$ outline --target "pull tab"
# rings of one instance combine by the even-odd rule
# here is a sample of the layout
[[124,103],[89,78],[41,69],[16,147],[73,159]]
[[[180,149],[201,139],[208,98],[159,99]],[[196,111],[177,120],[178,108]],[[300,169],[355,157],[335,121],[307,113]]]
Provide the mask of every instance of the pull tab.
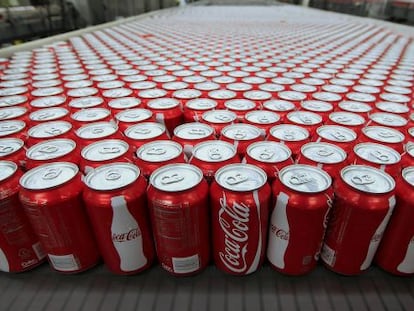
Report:
[[134,133],[139,134],[146,135],[151,133],[151,130],[147,128],[142,128],[134,130]]
[[43,176],[42,179],[47,180],[52,180],[57,178],[62,172],[62,170],[61,169],[51,168],[46,171]]
[[287,140],[295,140],[296,137],[295,132],[287,130],[286,129],[283,133],[283,138]]
[[259,122],[263,124],[266,124],[271,122],[268,117],[263,115],[264,116],[260,116],[258,119]]
[[244,182],[248,180],[248,177],[239,173],[237,174],[232,176],[228,176],[226,179],[226,183],[230,185],[236,185]]
[[105,179],[108,181],[115,181],[120,179],[121,177],[121,175],[118,170],[109,170],[105,175]]
[[202,101],[201,101],[197,103],[197,106],[200,108],[207,108],[211,106],[210,103]]
[[0,132],[9,132],[18,130],[18,127],[15,125],[3,125],[1,126],[0,127]]
[[58,147],[50,145],[46,145],[42,147],[38,150],[38,152],[47,154],[51,154],[56,153],[59,149]]
[[97,117],[98,114],[94,112],[88,112],[86,115],[87,118],[93,118]]
[[366,175],[357,176],[353,176],[351,180],[354,184],[359,185],[364,185],[371,184],[375,182],[375,180],[372,176],[365,174]]
[[346,139],[347,139],[345,135],[338,131],[333,132],[329,133],[329,134],[337,140],[340,141],[346,141]]
[[327,157],[333,155],[334,153],[333,151],[327,148],[322,148],[317,151],[317,155],[324,157]]
[[218,148],[213,148],[209,150],[208,153],[209,158],[213,159],[214,160],[219,160],[223,157],[222,156]]
[[158,148],[154,147],[149,149],[146,151],[146,154],[151,155],[161,155],[166,153],[167,152],[165,148],[159,147]]
[[340,116],[336,118],[337,121],[345,123],[348,123],[352,121],[352,119],[346,116]]
[[105,147],[101,148],[98,152],[102,154],[116,154],[121,152],[121,149],[118,147]]
[[189,129],[188,134],[193,135],[202,136],[206,135],[206,131],[203,129],[194,129],[194,128],[190,130]]
[[393,124],[395,120],[394,118],[388,116],[384,116],[383,118],[382,116],[382,120],[385,122],[387,122]]
[[52,127],[50,128],[46,130],[45,129],[45,133],[49,134],[53,136],[56,136],[61,134],[64,132],[61,129]]
[[215,115],[215,118],[219,120],[224,122],[228,122],[231,121],[230,117],[226,115],[222,114],[219,114]]
[[0,115],[0,119],[4,119],[9,117],[13,114],[10,112],[1,112]]
[[299,173],[294,173],[296,174],[292,175],[289,181],[292,185],[301,185],[307,183],[311,181],[311,179],[307,174]]
[[384,138],[392,138],[397,136],[395,134],[388,131],[381,131],[377,134],[381,137]]
[[375,151],[370,152],[371,155],[379,160],[383,162],[389,162],[390,160],[390,159],[389,155],[386,154],[380,151],[377,150]]
[[95,135],[104,133],[104,129],[100,128],[93,128],[91,132],[93,133],[91,134],[95,134]]
[[275,153],[274,152],[267,149],[265,149],[260,153],[259,158],[265,160],[269,160],[273,157]]
[[137,112],[129,112],[125,114],[124,117],[126,118],[135,119],[141,116],[141,114]]
[[14,151],[14,150],[15,149],[10,146],[8,146],[0,145],[0,153],[2,154],[6,154],[10,153]]
[[184,180],[184,177],[176,173],[175,173],[171,175],[164,175],[161,179],[161,183],[165,185],[176,183],[181,181]]
[[247,134],[246,131],[242,130],[237,130],[235,134],[234,133],[234,138],[238,140],[246,138]]
[[312,119],[308,116],[304,115],[300,115],[298,116],[301,121],[305,124],[311,124],[313,123]]

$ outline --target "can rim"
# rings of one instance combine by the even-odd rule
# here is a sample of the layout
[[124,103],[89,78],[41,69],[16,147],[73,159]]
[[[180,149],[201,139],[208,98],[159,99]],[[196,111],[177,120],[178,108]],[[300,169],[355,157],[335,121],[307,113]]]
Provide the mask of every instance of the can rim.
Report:
[[[234,164],[229,164],[222,167],[218,169],[214,175],[214,178],[215,182],[223,188],[227,190],[233,191],[236,192],[251,192],[259,189],[263,187],[267,182],[267,175],[264,170],[254,165],[242,163],[236,163]],[[230,169],[234,169],[238,167],[244,167],[256,172],[262,179],[262,181],[255,186],[255,187],[248,190],[244,190],[242,189],[238,190],[236,189],[232,189],[229,187],[220,182],[219,177],[222,174],[226,171]]]
[[[360,143],[354,146],[353,150],[356,155],[361,158],[367,161],[382,165],[387,165],[396,164],[400,162],[401,160],[401,155],[396,151],[394,149],[384,145],[376,143],[368,142],[364,142],[366,143]],[[372,159],[365,159],[367,158],[360,156],[362,155],[358,152],[361,148],[371,146],[377,150],[386,150],[394,155],[396,159],[395,161],[388,163],[381,162],[378,158],[377,162],[374,158]]]
[[321,162],[319,163],[328,164],[335,164],[340,163],[346,160],[347,156],[347,154],[342,148],[335,145],[335,144],[324,142],[311,142],[304,144],[301,148],[301,155],[302,155],[308,159],[312,160],[312,161],[316,162],[316,161],[308,156],[304,153],[305,149],[308,149],[313,146],[317,145],[321,145],[329,147],[336,150],[340,155],[342,158],[340,161],[336,162]]
[[[234,146],[234,145],[225,141],[215,140],[206,140],[208,141],[204,141],[197,144],[193,147],[193,157],[198,159],[202,161],[206,161],[203,159],[197,156],[197,151],[202,148],[206,145],[220,145],[224,146],[230,150],[231,150],[231,155],[228,159],[224,159],[224,161],[231,159],[236,156],[237,152],[237,150]],[[212,160],[207,162],[211,163],[218,163],[223,161],[223,159],[219,158],[221,159],[210,159]]]
[[11,161],[9,161],[1,160],[0,163],[1,166],[4,166],[2,165],[3,163],[5,167],[6,165],[12,168],[12,172],[6,176],[0,179],[0,182],[4,182],[5,181],[14,175],[18,169],[18,168],[17,164]]
[[123,153],[121,153],[114,158],[116,158],[126,154],[127,153],[129,149],[129,145],[124,141],[119,139],[104,139],[96,142],[91,143],[84,147],[81,151],[81,157],[87,160],[92,161],[100,162],[101,161],[108,161],[106,160],[100,160],[92,159],[88,158],[87,154],[95,147],[98,145],[106,143],[116,143],[125,147],[125,149]]
[[62,138],[58,138],[56,139],[45,140],[36,144],[29,148],[26,152],[26,157],[30,159],[31,160],[38,160],[31,157],[34,152],[36,152],[36,149],[40,147],[39,146],[47,144],[52,144],[60,142],[65,142],[73,148],[66,153],[62,154],[57,157],[53,157],[45,160],[56,159],[60,157],[62,157],[72,152],[76,149],[77,145],[75,141],[71,139]]
[[[306,193],[320,193],[328,189],[332,186],[332,179],[330,175],[328,173],[321,169],[317,167],[309,165],[303,164],[292,164],[294,165],[290,165],[283,168],[279,171],[279,179],[282,184],[292,190],[297,192]],[[300,168],[312,171],[318,174],[323,178],[326,183],[326,185],[317,191],[310,191],[302,190],[302,191],[294,188],[290,186],[286,183],[284,182],[283,177],[286,173],[294,168],[296,169],[300,169]]]
[[151,161],[142,157],[142,153],[149,147],[153,145],[157,145],[161,144],[170,146],[175,148],[178,150],[178,154],[174,157],[167,160],[168,161],[176,158],[180,156],[183,152],[183,147],[178,143],[174,141],[170,140],[158,140],[150,142],[144,144],[137,149],[135,153],[137,157],[143,161],[148,162],[155,163],[159,163],[165,161],[165,160],[158,161],[154,156],[154,161]]
[[[247,155],[256,160],[266,163],[279,163],[287,160],[292,157],[292,152],[290,148],[283,144],[277,142],[271,141],[258,141],[260,142],[256,142],[252,143],[247,147],[246,152]],[[284,151],[285,151],[287,156],[279,161],[276,162],[272,161],[267,161],[262,159],[260,160],[255,157],[254,158],[251,154],[252,150],[253,149],[259,145],[272,145],[276,146]],[[277,150],[276,147],[275,150]]]
[[[151,175],[149,179],[149,184],[159,191],[168,192],[168,193],[186,191],[191,189],[195,187],[201,183],[203,179],[203,172],[197,167],[191,164],[183,163],[175,163],[173,164],[168,164],[161,167],[155,170]],[[184,168],[190,170],[192,170],[197,176],[196,182],[192,184],[188,183],[186,183],[183,187],[178,190],[173,190],[161,189],[155,185],[155,181],[158,176],[171,168]]]

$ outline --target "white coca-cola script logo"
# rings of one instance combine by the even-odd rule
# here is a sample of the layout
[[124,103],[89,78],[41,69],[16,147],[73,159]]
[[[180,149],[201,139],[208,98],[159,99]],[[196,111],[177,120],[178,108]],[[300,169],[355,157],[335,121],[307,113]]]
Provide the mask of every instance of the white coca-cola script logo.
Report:
[[225,235],[224,245],[225,244],[224,252],[220,252],[219,255],[221,260],[227,268],[236,273],[240,273],[246,271],[247,266],[246,257],[248,242],[249,221],[250,211],[249,207],[242,203],[233,202],[232,206],[227,204],[225,195],[223,192],[223,198],[220,199],[219,222],[222,229]]
[[142,234],[138,228],[133,228],[135,229],[131,229],[129,232],[123,233],[113,233],[112,236],[112,241],[115,242],[124,242],[136,239]]
[[271,230],[274,235],[279,238],[283,240],[284,240],[288,241],[290,236],[289,233],[284,230],[279,228],[273,224],[271,226]]

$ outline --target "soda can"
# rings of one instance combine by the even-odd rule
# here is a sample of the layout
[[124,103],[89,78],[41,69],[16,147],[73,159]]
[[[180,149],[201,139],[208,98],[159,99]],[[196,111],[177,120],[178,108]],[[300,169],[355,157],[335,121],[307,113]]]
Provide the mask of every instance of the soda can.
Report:
[[158,140],[151,142],[147,143],[138,148],[136,152],[136,159],[135,164],[140,168],[142,173],[145,177],[149,178],[152,173],[158,168],[164,165],[172,163],[186,163],[186,157],[183,151],[183,147],[178,143],[173,141],[165,140]]
[[87,125],[91,123],[100,122],[108,122],[112,121],[112,117],[110,112],[108,109],[102,108],[85,108],[87,109],[82,109],[72,114],[70,118],[71,118],[71,122],[74,127],[75,131],[76,130],[83,126]]
[[24,209],[43,248],[47,255],[52,268],[58,272],[69,273],[76,273],[84,271],[96,265],[99,261],[100,257],[82,198],[82,192],[83,186],[78,168],[75,164],[66,162],[56,162],[43,165],[26,172],[20,180],[21,189],[19,197]]
[[405,146],[405,151],[402,155],[401,162],[401,167],[404,168],[410,166],[414,166],[414,143],[410,142],[408,142]]
[[325,101],[315,100],[305,100],[300,105],[302,110],[311,112],[319,114],[322,118],[322,122],[326,122],[330,113],[333,112],[333,105],[330,103]]
[[168,134],[164,125],[154,122],[144,122],[128,127],[124,132],[125,140],[132,146],[134,151],[144,144],[156,140],[166,140],[170,139]]
[[75,113],[80,110],[85,109],[92,108],[96,108],[101,107],[99,108],[104,108],[104,100],[100,97],[92,96],[94,97],[85,97],[71,100],[68,105],[68,108],[72,111],[70,112]]
[[198,99],[194,99],[187,101],[183,108],[184,121],[187,122],[201,121],[202,115],[204,112],[215,109],[217,106],[217,102],[213,100],[205,98],[196,98]]
[[26,165],[26,151],[24,143],[21,139],[13,138],[0,138],[0,161],[8,161],[13,162],[19,166],[19,167],[24,169]]
[[26,96],[16,95],[14,96],[12,96],[0,97],[0,108],[6,108],[16,106],[21,106],[26,108],[29,109],[30,107],[29,101],[27,97]]
[[66,94],[68,98],[68,100],[72,100],[74,99],[87,97],[94,96],[99,96],[99,91],[97,88],[91,87],[86,87],[82,88],[77,88],[66,91]]
[[324,123],[327,125],[335,125],[342,126],[353,130],[358,136],[365,125],[366,121],[364,117],[358,114],[350,112],[342,111],[336,111],[338,112],[333,112],[329,114],[327,121]]
[[181,105],[184,106],[188,101],[196,99],[201,97],[202,94],[201,91],[194,89],[187,88],[189,89],[184,89],[175,91],[172,95],[172,97],[180,101]]
[[117,113],[115,116],[116,121],[119,128],[123,133],[128,127],[129,127],[136,124],[144,122],[150,122],[155,121],[153,115],[153,114],[150,110],[141,108],[135,108],[133,109],[127,109]]
[[328,92],[317,92],[312,94],[312,99],[329,103],[334,107],[338,105],[341,100],[342,102],[342,96],[336,93]]
[[359,275],[370,267],[387,225],[395,206],[395,181],[390,175],[378,169],[361,165],[350,165],[341,170],[341,177],[334,181],[335,200],[329,221],[321,256],[322,261],[331,270],[337,273],[347,275]]
[[222,129],[221,133],[220,140],[226,141],[231,143],[235,146],[240,157],[243,158],[246,153],[248,147],[251,143],[264,140],[264,136],[261,130],[253,125],[245,124],[233,124],[227,126]]
[[1,88],[0,91],[0,98],[6,97],[17,96],[23,96],[29,99],[31,99],[32,98],[28,87],[24,86],[19,86],[21,87],[13,87]]
[[272,98],[272,94],[268,92],[260,90],[251,90],[253,91],[248,91],[243,93],[243,98],[250,101],[254,102],[257,105],[257,109],[261,109],[264,102],[269,100]]
[[300,155],[297,160],[297,164],[304,164],[318,167],[328,173],[333,179],[338,178],[341,170],[343,168],[349,164],[347,154],[342,148],[330,143],[320,142],[311,142],[302,146]]
[[80,148],[83,148],[88,145],[95,142],[99,141],[103,139],[118,139],[122,140],[123,136],[118,130],[118,126],[111,122],[97,122],[91,123],[83,126],[76,130],[77,141]]
[[224,102],[224,108],[235,113],[237,116],[238,121],[242,122],[246,113],[259,109],[258,108],[256,104],[256,103],[250,100],[244,99],[233,99]]
[[271,196],[271,190],[267,180],[266,173],[261,169],[255,166],[247,164],[231,164],[221,168],[216,172],[215,177],[210,189],[213,248],[213,256],[216,267],[224,272],[235,275],[246,275],[257,271],[263,263],[266,249],[266,234],[268,227],[268,219]]
[[326,142],[331,143],[340,147],[347,152],[352,152],[352,149],[354,146],[358,137],[356,133],[352,130],[346,127],[339,126],[333,125],[325,125],[319,127],[316,131],[317,137],[315,137],[315,142]]
[[406,128],[408,123],[407,119],[401,116],[391,113],[380,112],[376,112],[369,115],[369,120],[366,125],[367,126],[383,126],[393,128],[403,132]]
[[351,158],[351,163],[356,164],[365,165],[375,167],[382,170],[386,172],[392,176],[399,176],[401,172],[401,156],[398,152],[391,148],[381,144],[373,143],[362,143],[355,145]]
[[46,108],[37,110],[29,114],[29,122],[31,127],[45,122],[58,121],[68,121],[69,119],[69,111],[66,109],[62,107],[53,107],[49,108]]
[[412,225],[412,221],[414,216],[413,211],[413,207],[414,167],[408,167],[403,170],[401,175],[397,175],[396,198],[396,207],[391,219],[386,229],[382,240],[377,252],[375,259],[375,263],[382,269],[392,274],[404,276],[409,276],[414,274],[414,257],[413,253],[414,243],[413,239],[414,233]]
[[153,113],[157,122],[163,124],[167,128],[168,133],[172,134],[175,128],[183,123],[183,115],[182,108],[179,101],[175,99],[171,98],[161,98],[157,99],[151,100],[147,103],[147,109],[151,110]]
[[216,110],[211,110],[203,113],[200,121],[209,125],[213,128],[217,136],[219,136],[224,128],[229,125],[231,125],[236,122],[237,118],[237,115],[233,112],[226,110],[222,109],[218,109]]
[[108,107],[110,110],[112,115],[114,116],[119,113],[127,109],[140,108],[142,108],[140,99],[133,97],[122,97],[124,98],[119,98],[111,100],[108,103]]
[[220,90],[215,90],[208,92],[208,93],[207,97],[217,102],[219,110],[225,108],[225,102],[234,99],[236,99],[237,95],[236,92],[235,92],[228,90],[218,89]]
[[338,105],[337,111],[342,111],[355,113],[360,115],[366,118],[373,109],[371,105],[365,103],[353,101],[348,101],[344,100],[346,101],[341,101]]
[[13,106],[15,107],[0,108],[0,121],[4,121],[19,120],[24,122],[27,124],[29,120],[28,114],[28,110],[26,107],[22,106]]
[[292,156],[295,160],[299,156],[302,145],[310,141],[310,135],[308,130],[302,127],[294,125],[288,124],[281,124],[271,128],[269,134],[267,138],[268,141],[274,141],[279,142],[285,145],[292,151]]
[[53,121],[41,123],[32,127],[28,131],[28,138],[26,143],[27,147],[31,147],[36,144],[46,140],[58,138],[63,138],[74,139],[75,138],[72,131],[72,127],[71,123],[64,121]]
[[253,89],[253,86],[249,84],[241,82],[235,82],[237,83],[233,83],[226,85],[226,89],[231,91],[236,92],[236,95],[239,99],[243,97],[243,93],[249,91]]
[[289,113],[288,113],[286,117],[286,123],[288,123],[302,127],[307,129],[309,132],[311,136],[315,134],[316,131],[322,124],[323,119],[322,119],[321,115],[312,112],[306,111],[294,111]]
[[307,97],[306,94],[300,92],[292,91],[280,91],[282,92],[278,92],[278,99],[283,100],[289,101],[295,105],[295,107],[300,107],[300,103],[305,100],[306,100]]
[[7,272],[20,272],[30,270],[42,263],[46,256],[26,216],[19,200],[19,191],[20,189],[19,180],[22,174],[15,163],[7,161],[0,161],[0,199],[1,203],[0,218],[0,271]]
[[290,89],[293,91],[302,93],[306,95],[306,99],[309,100],[313,99],[312,98],[312,94],[316,92],[317,92],[318,88],[312,85],[302,84],[295,84],[290,86]]
[[111,272],[122,275],[138,273],[150,267],[155,257],[155,253],[147,208],[146,191],[147,184],[137,167],[132,164],[122,163],[114,163],[100,167],[88,174],[84,180],[86,187],[83,193],[83,197],[99,248],[105,264]]
[[210,183],[211,183],[217,170],[222,167],[226,165],[236,163],[240,163],[240,159],[238,155],[235,147],[231,144],[227,142],[215,140],[211,140],[199,143],[194,146],[193,151],[192,157],[189,159],[189,163],[194,165],[200,169],[203,173],[205,179]]
[[185,155],[189,158],[191,157],[194,146],[199,143],[203,141],[211,140],[215,139],[214,129],[210,126],[206,124],[195,122],[190,123],[186,123],[178,126],[174,129],[174,134],[172,139],[180,144],[183,148]]
[[332,204],[333,196],[332,181],[330,176],[322,170],[312,166],[296,164],[286,167],[280,171],[278,179],[273,183],[272,188],[275,204],[270,216],[269,239],[267,251],[267,256],[272,268],[284,274],[293,275],[302,275],[310,272],[316,267],[327,225],[327,221]]
[[112,100],[115,99],[127,97],[131,97],[133,95],[133,91],[131,89],[125,88],[114,88],[116,89],[111,89],[102,91],[102,97],[103,97],[105,102],[108,103]]
[[292,102],[283,100],[270,100],[263,103],[263,110],[268,110],[277,113],[281,118],[282,122],[286,120],[286,118],[287,114],[295,110],[296,106]]
[[360,137],[360,142],[370,142],[382,144],[392,148],[401,154],[404,152],[404,147],[405,135],[399,131],[388,127],[378,126],[369,126],[362,129]]
[[64,96],[65,93],[63,88],[61,87],[49,87],[51,88],[46,88],[34,89],[30,94],[31,98],[34,100],[40,98],[42,98],[52,96]]
[[36,167],[47,163],[54,162],[69,162],[74,164],[79,165],[80,160],[79,151],[74,141],[70,139],[50,139],[36,144],[29,148],[26,152],[26,169],[29,170]]
[[196,274],[208,266],[210,255],[210,242],[209,221],[209,211],[208,186],[200,169],[190,164],[171,164],[162,167],[153,172],[150,178],[147,194],[158,260],[163,269],[176,276],[184,276]]
[[401,94],[391,93],[381,93],[379,96],[380,99],[384,101],[387,101],[402,104],[410,104],[412,100],[411,100],[410,96],[405,95]]
[[27,139],[26,124],[24,121],[16,120],[12,120],[8,121],[0,121],[0,139],[3,138],[15,138],[20,139],[25,142],[26,142]]
[[410,110],[408,106],[407,105],[390,102],[386,102],[382,101],[381,102],[377,102],[375,105],[375,111],[378,112],[383,112],[395,114],[405,118],[409,118],[410,114]]
[[271,111],[263,110],[254,110],[256,111],[251,111],[245,114],[244,118],[243,123],[245,123],[256,126],[257,128],[261,129],[264,136],[268,135],[271,128],[281,123],[281,119],[279,115],[278,114]]

